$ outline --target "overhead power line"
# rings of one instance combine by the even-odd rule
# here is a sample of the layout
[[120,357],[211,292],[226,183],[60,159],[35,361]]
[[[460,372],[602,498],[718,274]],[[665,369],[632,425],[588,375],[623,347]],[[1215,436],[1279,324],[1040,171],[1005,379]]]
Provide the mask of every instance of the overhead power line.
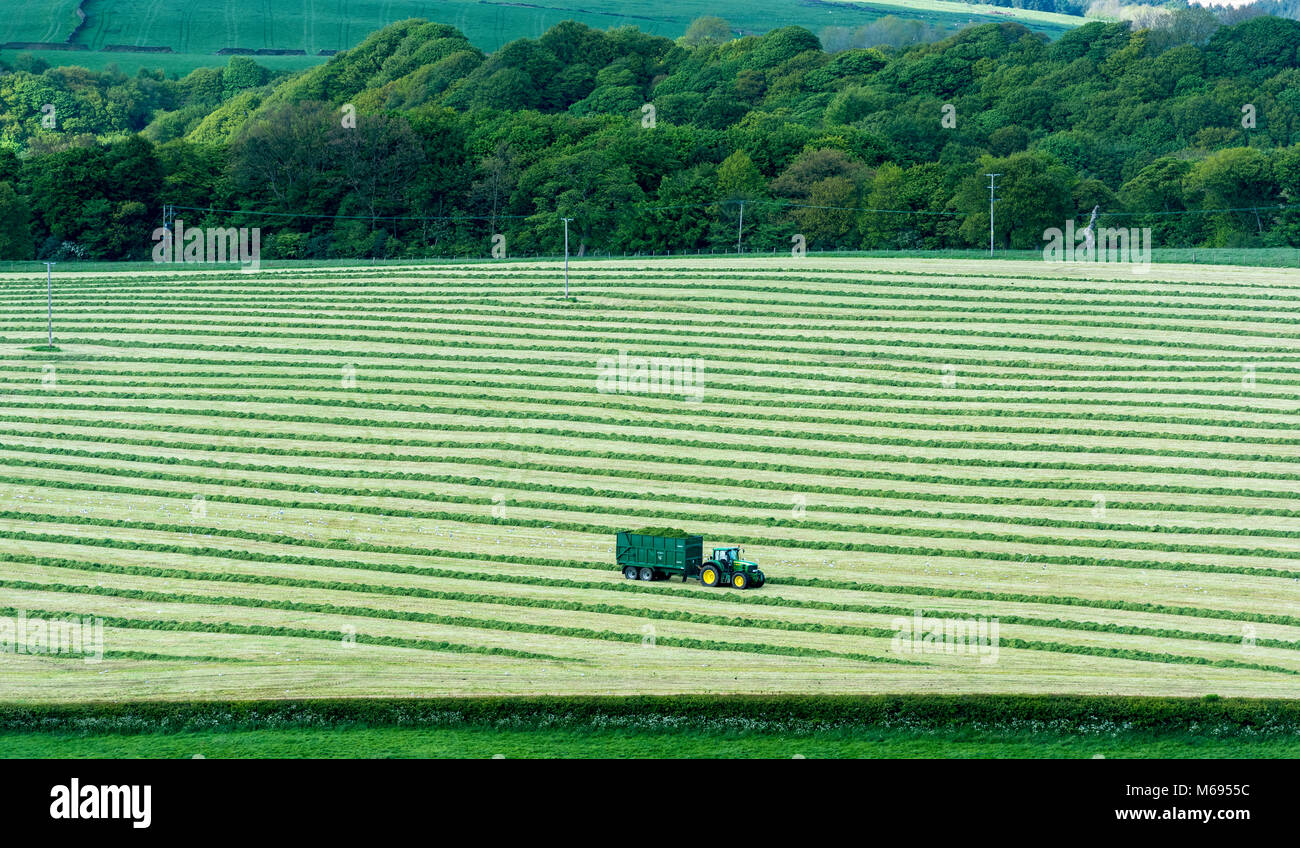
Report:
[[[483,221],[544,219],[552,213],[541,211],[526,215],[502,214],[488,216],[460,215],[437,216],[341,215],[278,212],[246,209],[240,210],[209,207],[192,207],[166,203],[164,209],[168,220],[173,219],[177,210],[207,213],[294,219],[350,220],[369,221]],[[636,204],[625,207],[632,214],[661,211],[706,210],[727,206],[765,206],[782,208],[853,212],[867,214],[927,215],[960,218],[964,213],[945,210],[918,210],[810,204],[779,200],[745,199],[716,201],[707,203],[666,205]],[[1279,203],[1244,207],[1175,210],[1108,212],[1102,213],[1103,218],[1158,217],[1248,212],[1257,213],[1300,208],[1300,203]],[[995,190],[1000,186],[990,185],[991,198],[990,221],[992,227],[992,206],[996,201]],[[988,175],[992,184],[997,175]],[[617,211],[612,207],[604,211]]]
[[333,215],[302,213],[287,213],[252,210],[242,210],[220,209],[208,207],[192,207],[168,204],[172,210],[182,210],[212,213],[247,215],[271,217],[352,220],[414,221],[455,220],[475,220],[488,221],[506,219],[526,219],[535,215],[455,216],[409,216],[357,215]]

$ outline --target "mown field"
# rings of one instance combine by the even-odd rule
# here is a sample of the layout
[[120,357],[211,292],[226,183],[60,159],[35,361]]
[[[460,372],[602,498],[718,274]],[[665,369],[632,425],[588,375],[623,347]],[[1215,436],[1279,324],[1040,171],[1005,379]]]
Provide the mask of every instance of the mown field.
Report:
[[1292,737],[1241,740],[1194,734],[1123,734],[1098,738],[1061,733],[1009,735],[961,731],[919,735],[907,730],[869,730],[845,734],[690,733],[648,730],[507,729],[486,727],[476,728],[398,729],[394,728],[292,729],[135,735],[78,735],[31,733],[0,735],[0,757],[11,758],[307,758],[610,758],[614,757],[669,758],[941,758],[945,759],[1186,758],[1300,758],[1300,744]]
[[[566,302],[555,263],[281,270],[252,275],[183,272],[55,274],[56,352],[46,352],[44,275],[5,275],[0,289],[0,616],[96,615],[105,619],[105,661],[1,654],[0,701],[26,702],[490,694],[1012,692],[1294,697],[1300,685],[1300,330],[1300,271],[1155,265],[1145,276],[1117,267],[1011,262],[779,257],[579,261]],[[614,530],[649,525],[686,527],[711,543],[738,542],[769,576],[761,591],[707,590],[695,583],[626,581],[612,564]],[[996,663],[954,653],[901,656],[891,649],[895,618],[915,613],[998,619],[1002,644]],[[598,359],[620,353],[701,359],[703,397],[600,393]]]
[[[0,42],[72,42],[98,52],[110,45],[169,47],[192,63],[212,64],[211,55],[224,48],[302,50],[315,57],[321,50],[349,50],[372,32],[396,21],[417,17],[458,27],[477,46],[490,52],[517,38],[535,38],[563,20],[576,20],[598,29],[631,25],[656,35],[677,39],[697,17],[712,15],[726,17],[738,31],[755,34],[793,24],[817,31],[824,27],[860,27],[887,15],[955,27],[1011,20],[1055,37],[1083,21],[1071,16],[942,0],[853,2],[846,0],[808,3],[797,0],[757,0],[753,2],[682,0],[669,4],[640,0],[589,0],[579,6],[554,0],[525,3],[472,0],[341,0],[327,3],[269,4],[256,0],[222,0],[204,5],[202,13],[184,4],[140,3],[121,0],[87,0],[80,4],[88,19],[81,26],[77,17],[78,0],[34,0],[0,23]],[[94,60],[77,52],[56,54],[47,50],[51,64],[79,64]],[[126,53],[116,56],[123,63],[147,62],[153,58]]]

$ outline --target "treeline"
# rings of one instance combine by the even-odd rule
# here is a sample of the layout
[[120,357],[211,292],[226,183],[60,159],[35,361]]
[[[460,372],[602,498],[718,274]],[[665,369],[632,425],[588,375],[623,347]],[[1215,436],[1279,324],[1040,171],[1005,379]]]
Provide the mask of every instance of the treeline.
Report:
[[[484,55],[452,27],[415,20],[392,25],[319,67],[291,77],[273,77],[246,57],[179,79],[32,67],[1,73],[0,259],[146,258],[168,202],[187,226],[261,226],[266,258],[384,257],[488,254],[495,234],[504,235],[507,254],[557,253],[564,237],[560,217],[570,217],[574,251],[627,252],[790,248],[792,235],[802,233],[811,249],[940,249],[988,244],[988,173],[1000,173],[994,237],[1003,248],[1041,247],[1043,231],[1100,208],[1102,225],[1153,227],[1155,246],[1300,246],[1300,182],[1300,22],[1260,17],[1217,30],[1135,30],[1127,23],[1090,22],[1053,42],[1014,23],[978,25],[934,44],[827,52],[815,34],[794,26],[736,40],[724,25],[697,27],[678,43],[627,28],[601,32],[571,21]],[[57,123],[43,127],[42,101],[54,100]]]

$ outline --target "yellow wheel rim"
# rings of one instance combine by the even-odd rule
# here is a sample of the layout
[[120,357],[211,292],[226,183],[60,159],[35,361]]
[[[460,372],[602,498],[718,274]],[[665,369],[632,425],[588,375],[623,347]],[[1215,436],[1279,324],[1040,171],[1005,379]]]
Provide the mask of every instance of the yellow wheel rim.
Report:
[[704,574],[703,579],[706,584],[713,584],[716,580],[716,573],[711,570],[706,570]]
[[733,579],[733,584],[738,588],[742,587],[744,583],[744,579],[743,575],[737,574]]

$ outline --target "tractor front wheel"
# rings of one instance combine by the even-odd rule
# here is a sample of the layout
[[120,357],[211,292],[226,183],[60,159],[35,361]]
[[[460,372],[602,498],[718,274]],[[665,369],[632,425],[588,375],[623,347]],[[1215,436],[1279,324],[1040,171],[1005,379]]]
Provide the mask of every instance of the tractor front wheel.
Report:
[[630,580],[632,579],[636,579],[638,575],[637,569],[633,566],[628,566],[624,568],[623,572],[626,578]]
[[737,572],[733,575],[731,583],[736,589],[745,589],[749,588],[751,581],[747,574],[743,572]]
[[765,583],[765,576],[762,571],[757,571],[755,577],[754,584],[754,588],[758,588],[762,587]]
[[703,586],[712,588],[719,585],[721,578],[720,571],[714,566],[708,565],[703,567],[700,573],[700,581]]
[[654,570],[648,567],[642,567],[639,572],[639,576],[642,581],[652,581],[654,578]]

